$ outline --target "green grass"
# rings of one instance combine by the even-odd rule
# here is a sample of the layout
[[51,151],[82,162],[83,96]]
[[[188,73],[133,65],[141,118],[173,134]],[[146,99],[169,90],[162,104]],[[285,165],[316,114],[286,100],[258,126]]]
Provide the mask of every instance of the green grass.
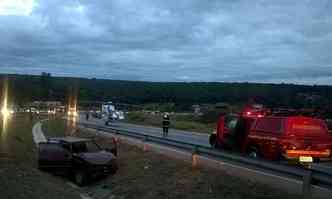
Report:
[[[196,118],[190,115],[189,116],[177,115],[171,115],[171,128],[188,131],[192,131],[202,133],[210,133],[214,130],[215,126],[215,122],[203,122],[201,118]],[[127,116],[126,120],[131,123],[161,127],[162,121],[162,115],[153,115],[145,113],[139,112],[130,112]]]
[[[83,188],[83,192],[89,193],[92,196],[97,196],[105,193],[115,199],[126,199],[137,198],[152,199],[156,198],[161,199],[167,198],[182,199],[196,199],[217,198],[232,199],[230,198],[262,199],[283,198],[281,199],[292,198],[299,198],[298,196],[289,194],[262,184],[250,180],[246,180],[231,176],[219,170],[203,168],[193,169],[189,163],[174,159],[152,152],[143,152],[140,148],[120,142],[118,149],[119,154],[118,158],[119,168],[118,172],[114,175]],[[110,140],[100,135],[96,142],[105,147]],[[92,134],[85,130],[80,130],[77,135],[85,137]],[[49,125],[55,127],[59,126],[59,121],[49,121]]]
[[[199,199],[216,198],[231,199],[235,198],[256,199],[283,199],[290,198],[295,199],[301,197],[286,193],[263,184],[257,183],[254,179],[250,180],[246,180],[228,175],[222,171],[213,169],[201,168],[192,169],[191,164],[152,152],[143,152],[141,148],[126,144],[120,141],[118,145],[118,150],[119,154],[118,159],[119,169],[116,174],[100,181],[97,181],[88,186],[81,189],[81,192],[87,193],[91,196],[97,198],[108,195],[104,198],[123,199],[139,198],[150,199],[164,199],[168,198],[181,199]],[[64,129],[66,124],[60,120],[52,120],[47,122],[49,126],[47,133],[59,132],[59,129]],[[106,147],[111,140],[102,136],[98,136],[97,142],[101,145]],[[79,130],[76,135],[85,137],[93,134],[85,130]]]
[[70,135],[73,131],[73,127],[74,127],[73,123],[65,120],[61,118],[52,118],[54,119],[44,121],[42,127],[42,129],[46,137],[57,137],[61,136]]
[[9,199],[17,199],[26,198],[41,199],[48,198],[52,199],[67,198],[79,198],[78,193],[65,184],[65,180],[63,178],[55,177],[47,173],[41,172],[37,169],[36,159],[37,155],[37,150],[32,138],[32,125],[38,120],[30,120],[26,115],[14,116],[9,120],[5,131],[3,128],[3,124],[1,124],[0,161],[0,198]]

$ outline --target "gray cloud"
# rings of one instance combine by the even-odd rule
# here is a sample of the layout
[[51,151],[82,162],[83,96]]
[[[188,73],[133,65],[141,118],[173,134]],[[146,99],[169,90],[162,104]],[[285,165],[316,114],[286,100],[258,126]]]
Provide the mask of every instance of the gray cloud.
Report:
[[168,1],[160,0],[143,0],[138,2],[130,0],[102,1],[79,0],[75,1],[59,0],[38,0],[29,16],[0,15],[0,72],[38,74],[44,71],[50,72],[56,75],[94,77],[117,79],[158,81],[217,81],[282,82],[317,84],[332,84],[332,27],[332,2],[328,0],[291,1],[287,0],[234,1],[224,0],[207,1],[195,0]]

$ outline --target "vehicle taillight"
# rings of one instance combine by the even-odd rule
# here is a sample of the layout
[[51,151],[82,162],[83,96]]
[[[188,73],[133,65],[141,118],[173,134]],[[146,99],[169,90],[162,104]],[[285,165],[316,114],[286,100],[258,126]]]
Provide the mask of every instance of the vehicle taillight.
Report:
[[289,143],[282,143],[282,149],[285,150],[295,150],[298,148],[294,145]]

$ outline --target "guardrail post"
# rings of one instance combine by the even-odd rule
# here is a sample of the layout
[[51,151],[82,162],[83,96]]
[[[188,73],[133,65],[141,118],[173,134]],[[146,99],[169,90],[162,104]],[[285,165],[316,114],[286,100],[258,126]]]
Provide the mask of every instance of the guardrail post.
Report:
[[192,167],[195,168],[198,166],[198,159],[197,158],[198,154],[198,150],[197,146],[195,146],[192,152]]
[[302,195],[302,198],[305,199],[311,199],[311,190],[312,174],[312,170],[310,169],[303,177]]
[[145,135],[143,141],[143,150],[144,152],[148,151],[148,147],[146,142],[148,141],[148,137],[149,136]]

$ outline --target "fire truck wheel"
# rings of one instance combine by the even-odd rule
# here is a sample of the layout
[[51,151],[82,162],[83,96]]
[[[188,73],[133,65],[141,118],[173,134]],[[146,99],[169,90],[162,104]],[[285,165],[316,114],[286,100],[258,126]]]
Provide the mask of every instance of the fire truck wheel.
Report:
[[260,154],[258,148],[256,147],[250,147],[247,153],[250,158],[252,158],[256,159],[260,158]]

